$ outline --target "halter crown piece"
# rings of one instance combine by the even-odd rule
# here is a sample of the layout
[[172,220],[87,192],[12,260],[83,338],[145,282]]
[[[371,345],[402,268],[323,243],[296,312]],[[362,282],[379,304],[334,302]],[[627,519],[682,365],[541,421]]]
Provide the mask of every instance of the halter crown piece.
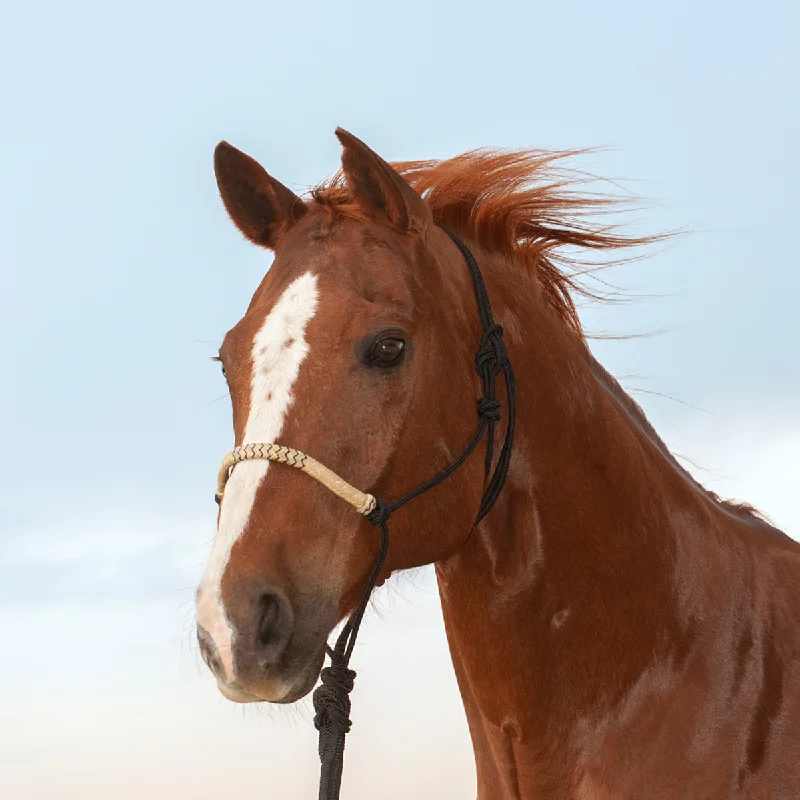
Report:
[[[475,434],[460,456],[438,475],[392,503],[360,491],[322,464],[303,452],[273,443],[249,443],[237,447],[225,456],[220,469],[215,500],[220,504],[232,467],[244,460],[263,459],[292,466],[309,475],[351,505],[371,523],[381,529],[380,548],[361,601],[344,626],[333,649],[327,648],[332,663],[321,671],[321,684],[314,692],[315,726],[319,732],[319,753],[321,761],[319,800],[339,800],[345,738],[351,727],[349,694],[353,688],[356,673],[349,668],[349,662],[365,610],[387,554],[389,539],[387,521],[392,513],[411,500],[442,482],[463,464],[487,433],[485,465],[486,487],[474,525],[481,521],[493,506],[502,488],[508,471],[514,436],[516,400],[514,374],[503,342],[501,326],[494,322],[488,295],[479,267],[471,251],[456,235],[444,230],[462,253],[470,271],[483,330],[481,341],[475,357],[475,368],[482,381],[483,395],[477,400],[478,425]],[[501,420],[501,404],[495,393],[496,375],[503,373],[507,393],[508,416],[505,438],[493,474],[491,470],[494,454],[495,424]]]

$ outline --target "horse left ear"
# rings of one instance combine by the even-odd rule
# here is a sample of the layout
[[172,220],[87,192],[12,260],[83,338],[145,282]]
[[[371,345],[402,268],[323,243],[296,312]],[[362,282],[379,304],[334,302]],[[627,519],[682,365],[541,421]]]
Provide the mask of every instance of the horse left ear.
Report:
[[223,140],[217,145],[214,155],[214,169],[221,198],[230,218],[247,239],[254,243],[274,250],[285,232],[307,212],[305,204],[292,191],[268,174],[258,162]]
[[361,140],[341,128],[336,128],[336,135],[343,146],[342,167],[347,182],[362,205],[376,217],[386,219],[401,230],[422,230],[433,223],[429,209],[421,197],[396,171]]

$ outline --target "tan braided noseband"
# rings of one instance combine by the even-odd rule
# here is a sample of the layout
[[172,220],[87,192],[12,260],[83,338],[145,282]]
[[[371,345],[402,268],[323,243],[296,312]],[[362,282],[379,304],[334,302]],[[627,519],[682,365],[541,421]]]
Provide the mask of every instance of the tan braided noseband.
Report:
[[218,476],[217,490],[215,498],[220,504],[233,466],[241,461],[262,459],[289,465],[298,469],[315,479],[336,495],[351,505],[361,514],[365,516],[369,515],[376,507],[376,499],[373,495],[362,492],[347,482],[331,470],[310,456],[298,450],[273,443],[251,443],[236,447],[224,457]]

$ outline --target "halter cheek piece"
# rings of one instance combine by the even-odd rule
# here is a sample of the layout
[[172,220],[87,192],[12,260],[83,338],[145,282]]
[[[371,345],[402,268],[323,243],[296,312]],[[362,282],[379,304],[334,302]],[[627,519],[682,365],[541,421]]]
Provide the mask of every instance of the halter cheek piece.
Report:
[[[475,357],[475,368],[482,381],[483,395],[477,400],[478,425],[474,436],[461,455],[444,470],[424,484],[392,503],[360,491],[322,464],[301,451],[273,443],[248,443],[235,448],[224,458],[219,473],[215,500],[220,504],[232,467],[241,461],[263,459],[295,467],[321,483],[336,495],[350,504],[371,523],[381,528],[380,549],[359,605],[345,624],[333,649],[327,648],[332,663],[321,671],[321,684],[313,694],[315,713],[314,723],[320,735],[319,750],[321,765],[319,800],[339,800],[345,737],[351,726],[349,694],[352,690],[356,674],[348,665],[366,607],[386,557],[389,540],[387,521],[392,513],[409,501],[442,482],[462,465],[487,433],[485,476],[488,481],[474,525],[482,520],[494,504],[503,486],[509,468],[515,425],[515,385],[513,372],[502,338],[502,328],[494,322],[488,295],[478,264],[468,247],[454,234],[445,231],[461,252],[470,271],[483,330],[481,341]],[[508,409],[508,418],[505,437],[495,469],[491,472],[494,450],[495,426],[500,420],[501,404],[495,392],[496,377],[502,371],[505,380]]]

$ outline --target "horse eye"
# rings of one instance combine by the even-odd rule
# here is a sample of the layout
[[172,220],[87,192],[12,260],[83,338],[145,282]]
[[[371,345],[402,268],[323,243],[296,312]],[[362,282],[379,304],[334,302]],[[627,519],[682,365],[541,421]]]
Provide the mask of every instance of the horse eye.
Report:
[[376,366],[385,368],[393,366],[399,362],[404,353],[405,343],[403,339],[392,337],[384,337],[375,341],[371,349],[370,356],[371,363]]
[[226,371],[224,363],[221,363],[221,371],[223,376],[226,377]]

